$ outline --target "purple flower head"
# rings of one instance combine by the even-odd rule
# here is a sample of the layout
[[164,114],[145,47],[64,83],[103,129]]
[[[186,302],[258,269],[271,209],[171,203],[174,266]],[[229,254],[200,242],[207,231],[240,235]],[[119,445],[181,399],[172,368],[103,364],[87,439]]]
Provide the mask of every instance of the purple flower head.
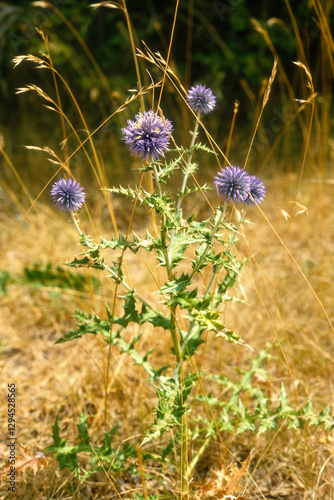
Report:
[[254,176],[250,176],[250,192],[247,198],[246,197],[245,203],[250,204],[256,204],[254,203],[260,204],[264,198],[266,194],[266,189],[263,183],[258,177]]
[[218,190],[219,195],[229,202],[238,203],[243,203],[248,197],[250,192],[250,188],[251,182],[249,174],[244,170],[238,167],[232,166],[228,166],[221,172],[215,177],[214,182]]
[[122,131],[124,136],[123,139],[130,147],[130,151],[144,160],[148,159],[150,162],[162,156],[164,157],[164,151],[168,149],[171,134],[173,129],[172,124],[168,119],[163,120],[161,117],[152,110],[142,113],[138,113],[135,117],[135,121],[127,120],[127,127],[123,128]]
[[216,97],[213,93],[211,89],[206,87],[205,85],[197,85],[192,87],[188,92],[186,99],[189,105],[193,111],[199,114],[206,114],[212,111],[216,105]]
[[69,212],[71,211],[74,212],[78,211],[82,206],[85,200],[85,196],[84,189],[77,183],[72,179],[67,179],[67,180],[63,178],[55,183],[52,187],[51,192],[51,198],[54,203],[62,210]]

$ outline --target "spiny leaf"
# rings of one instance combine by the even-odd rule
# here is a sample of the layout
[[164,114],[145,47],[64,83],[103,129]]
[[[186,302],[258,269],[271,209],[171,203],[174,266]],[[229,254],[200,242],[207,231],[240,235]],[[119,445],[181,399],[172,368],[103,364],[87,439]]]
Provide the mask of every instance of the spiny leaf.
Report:
[[182,274],[181,276],[173,280],[168,282],[163,285],[160,289],[163,294],[172,294],[176,296],[180,293],[178,292],[185,290],[187,286],[189,286],[191,282],[188,275],[186,274]]
[[87,256],[86,256],[81,259],[79,259],[75,257],[73,261],[69,262],[70,261],[66,261],[65,264],[70,267],[89,267],[97,269],[104,270],[104,267],[100,264],[96,263],[95,261],[91,259]]
[[96,289],[100,286],[100,281],[94,277],[91,279],[91,283],[87,282],[87,277],[81,273],[75,273],[65,270],[58,266],[54,268],[50,262],[44,267],[37,263],[31,268],[24,268],[24,277],[26,282],[39,286],[43,286],[74,289],[80,291],[87,289],[92,284]]
[[197,378],[197,374],[189,374],[184,380],[182,389],[176,384],[174,379],[170,379],[164,384],[161,383],[162,388],[157,388],[157,393],[159,400],[154,422],[141,444],[141,446],[160,437],[168,430],[181,424],[181,418],[187,410],[185,403]]

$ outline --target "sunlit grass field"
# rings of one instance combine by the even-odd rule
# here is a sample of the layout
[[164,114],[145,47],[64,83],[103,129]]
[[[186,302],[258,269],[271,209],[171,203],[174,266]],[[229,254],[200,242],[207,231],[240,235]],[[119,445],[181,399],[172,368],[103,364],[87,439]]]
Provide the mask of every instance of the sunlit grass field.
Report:
[[[76,119],[69,119],[62,103],[72,84],[62,80],[62,69],[49,66],[49,77],[58,76],[55,96],[52,101],[38,88],[29,89],[58,111],[54,116],[64,133],[64,143],[46,151],[36,137],[37,150],[28,150],[27,158],[44,167],[45,185],[37,194],[34,179],[21,178],[19,165],[6,153],[6,144],[0,143],[3,169],[0,197],[0,309],[1,431],[7,435],[7,384],[16,384],[17,465],[23,468],[12,497],[4,481],[0,486],[0,498],[149,499],[154,498],[238,500],[253,499],[334,499],[334,433],[321,426],[290,429],[283,418],[277,428],[258,435],[252,431],[239,434],[223,432],[202,449],[199,441],[188,439],[187,458],[199,457],[184,485],[181,478],[185,458],[175,442],[172,466],[156,463],[155,459],[143,459],[143,454],[159,448],[167,437],[139,447],[154,417],[157,394],[145,371],[113,345],[110,351],[100,336],[88,335],[68,343],[54,345],[58,339],[76,327],[75,310],[81,310],[105,318],[105,304],[112,305],[116,284],[103,273],[90,269],[77,271],[62,265],[81,252],[77,233],[67,214],[58,211],[48,199],[52,182],[75,166],[75,176],[87,190],[86,207],[80,213],[81,227],[93,238],[109,238],[118,231],[125,234],[129,228],[142,236],[157,231],[157,215],[138,204],[135,209],[126,199],[103,190],[112,187],[113,167],[122,185],[138,186],[140,164],[130,156],[121,141],[112,140],[112,153],[105,162],[103,155],[105,144],[93,145],[98,133],[87,129],[84,143],[79,129],[84,128],[85,109],[78,106]],[[263,371],[259,370],[251,379],[276,406],[283,383],[291,406],[302,409],[311,397],[315,415],[328,406],[334,413],[334,330],[333,326],[334,230],[333,200],[334,182],[330,136],[330,110],[317,98],[323,91],[321,78],[315,82],[303,54],[303,44],[295,28],[300,64],[295,66],[297,85],[288,82],[280,63],[272,81],[267,74],[264,87],[254,106],[254,126],[249,132],[250,153],[243,158],[238,147],[238,109],[233,119],[234,96],[230,96],[230,135],[224,138],[212,135],[208,118],[200,132],[200,142],[220,148],[230,161],[248,162],[253,175],[261,175],[268,192],[263,204],[247,208],[247,223],[242,224],[234,252],[247,262],[234,286],[240,302],[227,300],[220,312],[225,324],[240,335],[251,349],[216,339],[212,332],[205,333],[195,358],[196,370],[237,381],[261,350],[268,350]],[[128,440],[136,449],[137,474],[102,471],[82,483],[66,468],[61,471],[54,455],[40,453],[51,444],[52,427],[58,414],[62,436],[72,445],[77,439],[80,414],[88,416],[93,447],[100,444],[108,430],[119,423],[115,443],[119,448]],[[118,129],[144,102],[148,109],[164,88],[173,88],[171,93],[191,125],[193,117],[185,105],[182,79],[174,66],[168,73],[160,59],[160,82],[141,86],[139,93],[129,92],[131,101],[120,104]],[[127,281],[145,298],[159,305],[158,284],[163,282],[164,269],[157,266],[154,256],[131,254],[125,256],[124,269]],[[127,328],[123,338],[128,342],[143,332],[137,348],[142,355],[153,349],[152,364],[157,367],[173,364],[170,340],[162,329],[146,326]],[[279,124],[272,122],[273,139],[266,144],[258,135],[263,129],[263,95],[270,105],[270,94],[277,81],[293,112]],[[190,430],[199,414],[211,420],[210,409],[195,396],[202,392],[223,401],[229,390],[213,383],[209,376],[192,394],[186,425]],[[215,190],[187,197],[185,210],[205,219],[219,200]],[[316,1],[320,35],[324,39],[323,63],[332,61],[334,43],[328,28],[328,19]],[[202,178],[208,183],[226,161],[217,149],[217,156],[205,157],[205,172],[197,171],[193,183]],[[134,54],[134,61],[148,68],[159,67],[159,59],[136,56],[134,40],[130,37],[129,48]],[[0,443],[1,467],[5,470],[8,453],[6,440]],[[235,222],[240,216],[239,208],[230,206],[228,216]],[[116,313],[121,309],[122,286],[117,289]],[[176,107],[174,116],[164,109],[166,117],[182,123]],[[142,181],[149,190],[153,180],[147,172]],[[81,454],[82,467],[87,467],[88,453]],[[66,149],[76,136],[78,149]],[[209,279],[204,270],[201,279],[204,285]],[[125,17],[129,16],[124,1],[123,6]],[[144,69],[137,67],[137,78]]]

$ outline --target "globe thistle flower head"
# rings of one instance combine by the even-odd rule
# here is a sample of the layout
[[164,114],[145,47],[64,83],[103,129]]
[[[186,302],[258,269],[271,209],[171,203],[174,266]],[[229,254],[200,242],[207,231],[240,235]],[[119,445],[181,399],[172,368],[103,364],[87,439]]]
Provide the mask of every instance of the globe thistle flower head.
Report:
[[86,195],[83,188],[77,183],[72,179],[65,179],[63,178],[55,183],[52,187],[51,192],[51,198],[55,205],[66,212],[75,212],[79,210],[82,206],[85,200]]
[[164,157],[164,153],[168,148],[171,134],[173,129],[172,124],[168,119],[163,119],[156,113],[152,110],[147,112],[139,113],[135,116],[135,121],[128,120],[127,122],[128,126],[122,129],[123,139],[130,147],[131,153],[138,156],[144,161],[148,159],[150,162],[157,159],[161,156]]
[[218,193],[221,197],[229,202],[238,203],[243,203],[248,198],[250,191],[250,177],[248,173],[244,170],[238,167],[234,166],[227,166],[223,171],[218,173],[214,180],[214,183],[218,189]]
[[258,177],[254,176],[250,176],[250,191],[248,196],[245,201],[245,203],[254,205],[255,203],[260,204],[264,198],[266,194],[266,189],[263,183]]
[[197,85],[192,87],[188,92],[186,99],[189,105],[193,111],[199,114],[206,114],[212,111],[216,105],[216,97],[213,93],[211,89],[206,87],[205,85]]

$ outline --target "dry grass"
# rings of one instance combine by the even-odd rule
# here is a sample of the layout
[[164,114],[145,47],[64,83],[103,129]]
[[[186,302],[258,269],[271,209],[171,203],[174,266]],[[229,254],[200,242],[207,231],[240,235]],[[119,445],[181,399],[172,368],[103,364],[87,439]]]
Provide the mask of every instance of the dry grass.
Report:
[[[75,325],[71,315],[77,307],[103,314],[103,303],[112,290],[105,281],[100,296],[84,297],[70,291],[62,291],[60,298],[54,297],[50,290],[13,283],[2,298],[0,323],[1,337],[1,375],[4,382],[1,401],[2,429],[6,434],[6,383],[15,382],[17,389],[17,419],[19,441],[23,446],[32,445],[41,450],[52,442],[49,436],[57,411],[65,435],[71,440],[75,439],[78,417],[82,411],[91,416],[92,434],[97,445],[103,434],[103,399],[107,354],[104,342],[92,336],[68,344],[54,345],[55,340]],[[334,356],[333,335],[321,309],[300,273],[257,208],[251,208],[248,215],[253,224],[245,225],[245,237],[240,240],[238,251],[243,255],[253,254],[251,261],[244,270],[240,295],[244,294],[249,305],[228,304],[224,312],[226,324],[240,333],[256,352],[268,342],[280,344],[271,350],[278,358],[269,364],[271,396],[274,400],[283,381],[296,405],[295,392],[302,405],[311,395],[317,411],[334,402],[332,379]],[[284,423],[277,433],[268,433],[264,436],[225,436],[224,443],[232,455],[213,443],[198,464],[195,476],[196,492],[190,498],[218,498],[238,492],[247,498],[284,498],[295,499],[332,498],[330,493],[334,475],[332,456],[334,452],[332,436],[322,430],[287,431]],[[320,185],[311,178],[301,185],[300,202],[308,210],[294,216],[287,238],[288,224],[280,210],[292,211],[288,191],[297,179],[289,175],[271,181],[263,210],[276,230],[285,241],[329,314],[333,318],[333,256],[334,220],[331,203],[333,184],[324,182]],[[15,273],[36,261],[58,263],[78,253],[77,239],[74,228],[66,223],[66,217],[42,208],[21,229],[2,263],[2,269],[10,269],[16,262]],[[109,392],[109,426],[122,421],[121,438],[139,442],[152,417],[155,395],[143,372],[124,356],[118,356],[116,348],[112,355],[111,382]],[[31,473],[16,487],[20,498],[85,498],[111,498],[112,488],[106,477],[100,477],[75,491],[71,477],[65,472],[59,473],[56,462],[52,461],[33,478]],[[217,341],[208,336],[203,367],[211,373],[223,373],[233,377],[235,368],[248,366],[251,356],[249,351],[221,343],[217,353]],[[158,364],[168,362],[168,341],[155,332],[146,330],[141,345],[143,352],[155,346]],[[145,265],[139,268],[131,259],[127,264],[128,273],[148,297],[155,289],[155,285]],[[7,243],[13,231],[6,220],[1,222],[2,242]],[[238,466],[233,456],[247,462],[248,476]],[[150,481],[151,494],[158,488],[158,482]],[[125,484],[128,491],[133,487],[141,491],[141,485]],[[140,332],[128,331],[129,338]],[[57,246],[50,235],[57,235]],[[7,497],[3,485],[2,498]],[[2,445],[3,457],[7,449]]]

